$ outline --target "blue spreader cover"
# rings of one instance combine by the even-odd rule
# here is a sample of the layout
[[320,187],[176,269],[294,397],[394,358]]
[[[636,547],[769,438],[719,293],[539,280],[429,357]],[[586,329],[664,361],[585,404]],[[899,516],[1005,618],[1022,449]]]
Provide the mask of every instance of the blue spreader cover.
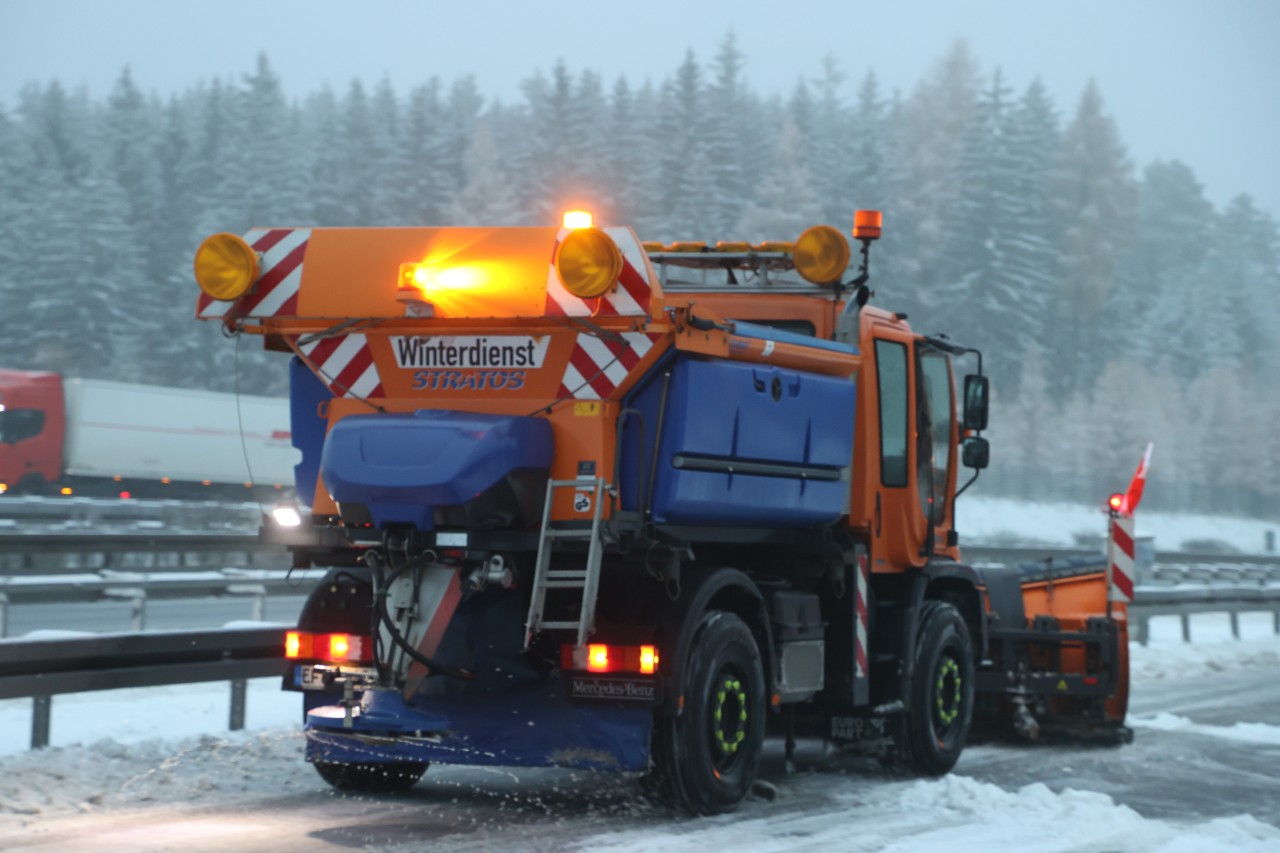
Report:
[[[652,518],[659,523],[775,527],[815,526],[834,522],[846,511],[850,485],[842,473],[852,465],[856,387],[850,380],[764,365],[678,357],[672,364],[652,495]],[[642,459],[652,459],[652,431],[659,418],[662,382],[650,380],[640,386],[628,403],[643,414],[646,447]],[[627,424],[621,469],[624,475],[643,469],[636,447],[641,432]],[[770,474],[742,473],[740,463],[757,463],[775,467]],[[639,498],[629,482],[623,491],[626,508],[635,509]],[[693,469],[698,463],[738,467],[736,471]],[[673,465],[677,455],[685,459],[685,468]]]
[[550,468],[553,446],[550,424],[543,419],[446,411],[424,410],[409,414],[350,415],[334,425],[325,443],[320,465],[324,481],[336,502],[365,504],[378,528],[390,523],[408,523],[426,531],[432,528],[433,507],[464,505],[513,471]]

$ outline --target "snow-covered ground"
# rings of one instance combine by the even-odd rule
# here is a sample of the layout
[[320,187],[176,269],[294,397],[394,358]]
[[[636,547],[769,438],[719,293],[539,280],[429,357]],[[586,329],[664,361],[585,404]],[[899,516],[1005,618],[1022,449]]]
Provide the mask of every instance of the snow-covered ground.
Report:
[[[957,526],[963,543],[1009,546],[1023,545],[1074,546],[1081,542],[1094,543],[1104,540],[1107,522],[1104,508],[1069,504],[1031,504],[1020,500],[965,495],[957,501]],[[1271,532],[1276,548],[1280,548],[1280,518],[1270,521],[1173,513],[1147,512],[1140,507],[1135,516],[1135,534],[1139,537],[1152,537],[1156,551],[1171,552],[1185,550],[1186,543],[1219,542],[1244,554],[1265,554],[1267,532]]]
[[[1129,851],[1280,850],[1280,829],[1246,814],[1196,821],[1151,819],[1097,791],[1055,790],[1038,783],[1012,790],[965,775],[963,761],[957,773],[933,781],[802,774],[789,781],[776,802],[752,801],[736,815],[692,821],[662,819],[645,812],[617,821],[566,821],[571,832],[554,846],[531,835],[525,849],[701,850],[722,845],[743,853],[789,850],[946,851],[975,849],[1024,852],[1104,849]],[[48,850],[77,848],[40,845],[40,833],[69,821],[115,810],[185,807],[244,809],[250,804],[326,790],[303,763],[298,695],[281,693],[278,679],[259,679],[249,686],[246,732],[226,733],[230,694],[225,684],[190,685],[57,696],[53,701],[52,748],[29,752],[31,700],[0,700],[0,847]],[[1280,667],[1280,643],[1268,614],[1242,614],[1240,640],[1232,639],[1226,615],[1206,614],[1193,617],[1193,644],[1183,644],[1176,617],[1152,619],[1150,645],[1131,648],[1134,689],[1225,670]],[[1044,543],[1071,544],[1074,531],[1101,527],[1106,520],[1097,510],[1029,506],[977,499],[966,511],[966,528],[977,541],[980,517],[988,534],[1033,534]],[[1164,518],[1153,515],[1139,520],[1139,533],[1156,535],[1158,549],[1175,549],[1186,539],[1206,537],[1232,542],[1243,551],[1259,551],[1266,526],[1258,522]],[[1207,726],[1168,712],[1130,718],[1137,731],[1181,731],[1273,748],[1280,743],[1280,727],[1246,720],[1231,725]],[[274,849],[261,835],[241,837],[244,827],[212,822],[204,832],[226,832],[226,846],[245,850]],[[115,840],[103,835],[94,850],[171,849],[131,843],[124,834]],[[513,849],[510,833],[492,849],[480,834],[465,841],[466,850]],[[420,849],[381,841],[363,845],[366,850]],[[428,777],[445,779],[472,771],[433,768]]]

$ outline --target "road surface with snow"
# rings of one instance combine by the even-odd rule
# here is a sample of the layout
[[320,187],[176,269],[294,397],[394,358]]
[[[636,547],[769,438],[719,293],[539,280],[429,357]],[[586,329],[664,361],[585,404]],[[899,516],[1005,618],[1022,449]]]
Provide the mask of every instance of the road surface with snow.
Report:
[[[8,851],[112,851],[421,850],[701,850],[730,847],[737,853],[802,850],[931,851],[1280,850],[1280,642],[1265,617],[1245,620],[1245,640],[1229,640],[1224,618],[1199,617],[1194,647],[1179,643],[1176,619],[1156,626],[1151,648],[1135,648],[1132,721],[1138,736],[1130,746],[978,744],[967,750],[956,772],[942,779],[919,780],[887,772],[871,761],[824,756],[815,744],[802,744],[799,774],[786,775],[779,744],[771,743],[761,775],[777,787],[776,800],[751,798],[733,815],[692,821],[639,802],[634,779],[576,771],[433,767],[410,793],[393,797],[350,797],[330,791],[302,761],[298,727],[284,718],[254,732],[145,739],[188,713],[195,691],[166,688],[111,707],[105,698],[61,697],[55,707],[55,733],[100,723],[114,738],[30,753],[10,744],[0,763],[0,849]],[[0,726],[23,733],[25,705],[0,702]],[[227,701],[212,685],[201,689],[205,704]],[[297,715],[295,697],[287,697],[279,713]],[[133,714],[130,724],[112,725],[112,714]]]

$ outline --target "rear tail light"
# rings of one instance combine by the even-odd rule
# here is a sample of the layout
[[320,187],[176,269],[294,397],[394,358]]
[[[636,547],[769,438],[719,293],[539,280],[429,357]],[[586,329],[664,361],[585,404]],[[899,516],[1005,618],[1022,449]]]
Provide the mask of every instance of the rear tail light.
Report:
[[581,648],[565,644],[561,648],[561,669],[584,671],[595,673],[636,673],[648,675],[657,673],[659,657],[656,647],[652,645],[622,646],[603,644],[590,644]]
[[318,659],[333,663],[350,662],[368,662],[372,660],[370,638],[362,635],[343,633],[315,633],[299,631],[288,631],[285,638],[285,657],[291,659]]

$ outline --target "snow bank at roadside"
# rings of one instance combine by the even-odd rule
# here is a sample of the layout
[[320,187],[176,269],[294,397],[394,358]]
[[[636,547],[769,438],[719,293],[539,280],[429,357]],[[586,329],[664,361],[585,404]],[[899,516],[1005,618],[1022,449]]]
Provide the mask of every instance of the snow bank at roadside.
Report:
[[303,767],[303,742],[298,730],[275,729],[271,731],[169,739],[154,739],[127,744],[109,740],[7,756],[0,759],[0,817],[87,812],[106,807],[153,802],[195,803],[247,795],[273,796],[316,783],[311,774],[299,777],[299,768]]
[[987,853],[1048,853],[1052,851],[1113,850],[1176,853],[1214,849],[1267,852],[1280,848],[1280,830],[1246,815],[1186,825],[1145,818],[1104,794],[1067,789],[1058,794],[1038,783],[1013,791],[955,774],[937,780],[906,782],[819,777],[798,780],[790,800],[812,795],[814,804],[799,812],[788,811],[783,803],[773,804],[759,817],[730,816],[658,828],[648,827],[596,835],[575,845],[575,849],[629,853],[731,849],[738,853],[845,850],[884,853],[926,853],[981,849]]
[[1236,723],[1230,726],[1220,726],[1199,724],[1185,717],[1165,712],[1161,712],[1152,716],[1129,717],[1128,724],[1135,728],[1193,733],[1232,740],[1253,743],[1280,746],[1280,726],[1257,723]]
[[1182,642],[1180,621],[1177,616],[1159,617],[1151,619],[1149,644],[1145,647],[1130,641],[1130,680],[1135,684],[1192,677],[1212,672],[1251,667],[1280,665],[1280,636],[1274,633],[1272,616],[1268,613],[1242,613],[1239,617],[1241,639],[1237,640],[1231,635],[1229,617],[1224,613],[1207,613],[1191,616],[1192,643]]

